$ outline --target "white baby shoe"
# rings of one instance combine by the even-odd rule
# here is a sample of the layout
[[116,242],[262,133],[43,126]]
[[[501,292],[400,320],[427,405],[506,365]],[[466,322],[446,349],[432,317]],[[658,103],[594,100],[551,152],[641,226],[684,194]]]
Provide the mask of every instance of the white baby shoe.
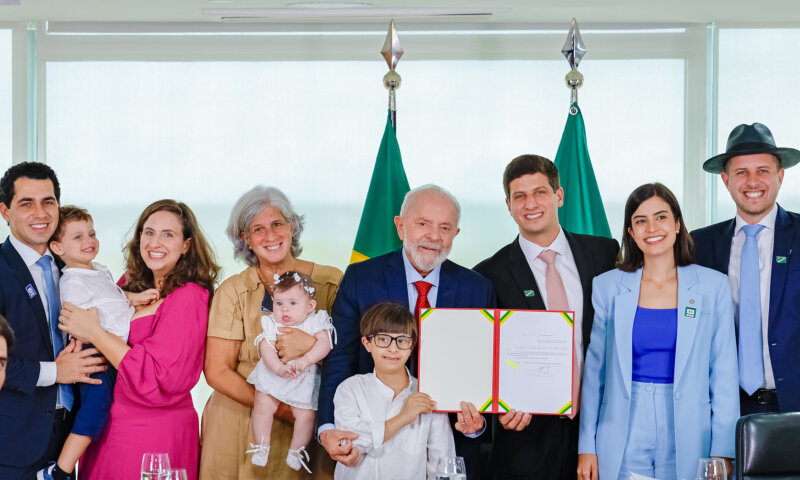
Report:
[[263,443],[263,436],[258,446],[251,443],[249,445],[251,448],[244,453],[253,453],[253,456],[251,460],[252,464],[263,467],[267,465],[270,448],[270,446],[265,446]]
[[306,464],[310,459],[308,452],[305,450],[305,446],[298,449],[289,449],[288,454],[286,460],[287,465],[294,470],[298,471],[300,469],[301,465],[309,474],[312,473]]

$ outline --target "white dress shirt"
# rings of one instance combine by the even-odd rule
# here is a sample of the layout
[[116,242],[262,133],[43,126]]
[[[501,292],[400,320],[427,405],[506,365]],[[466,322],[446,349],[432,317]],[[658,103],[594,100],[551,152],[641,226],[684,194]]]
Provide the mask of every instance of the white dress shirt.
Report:
[[547,264],[537,256],[544,250],[552,250],[557,253],[555,265],[562,279],[566,293],[569,306],[574,313],[574,342],[579,372],[582,379],[583,369],[582,321],[583,311],[583,295],[582,284],[574,258],[562,228],[553,242],[547,246],[541,246],[529,241],[519,234],[519,244],[533,274],[546,308],[548,304],[547,294],[545,286],[546,270]]
[[[764,226],[757,238],[760,280],[761,308],[762,338],[762,349],[764,368],[764,377],[765,381],[761,388],[775,389],[775,382],[771,364],[767,334],[768,330],[771,276],[775,231],[775,225],[777,214],[777,204],[771,211],[757,223]],[[735,218],[735,228],[731,243],[731,249],[729,261],[728,272],[734,308],[735,321],[738,329],[740,286],[740,278],[741,256],[746,236],[742,227],[748,223],[737,214]]]
[[[50,319],[49,316],[47,301],[47,295],[43,270],[36,262],[43,256],[27,245],[15,238],[13,234],[9,234],[9,238],[12,245],[20,256],[27,267],[34,281],[36,290],[38,293],[44,309],[48,322],[55,322],[59,319]],[[57,374],[56,362],[40,362],[40,370],[36,387],[42,387],[56,384]],[[52,254],[49,249],[43,254],[50,258],[52,273],[56,287],[58,288],[60,275]]]
[[352,376],[339,385],[334,397],[336,428],[357,433],[360,437],[352,443],[364,454],[356,467],[346,467],[340,463],[336,464],[335,475],[336,480],[406,480],[433,479],[446,458],[455,456],[454,441],[447,413],[420,414],[415,421],[399,430],[384,443],[385,422],[399,414],[409,396],[417,392],[417,380],[409,374],[409,385],[395,397],[393,390],[378,379],[374,373]]
[[85,309],[96,307],[99,312],[99,322],[102,328],[110,333],[120,337],[127,343],[130,326],[130,321],[134,313],[135,309],[129,302],[121,288],[117,286],[108,268],[100,263],[92,263],[94,269],[74,268],[65,268],[59,284],[61,302],[68,302]]

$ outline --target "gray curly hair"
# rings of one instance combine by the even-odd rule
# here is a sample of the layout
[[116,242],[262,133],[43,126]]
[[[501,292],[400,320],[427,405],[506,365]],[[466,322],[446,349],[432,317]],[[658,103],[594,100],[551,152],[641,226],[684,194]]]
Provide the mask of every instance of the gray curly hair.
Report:
[[226,230],[226,234],[234,246],[234,256],[251,266],[258,266],[258,259],[256,255],[249,247],[242,237],[243,233],[249,233],[250,227],[254,219],[265,207],[270,206],[277,208],[287,222],[292,222],[294,229],[291,246],[291,254],[296,258],[303,252],[299,240],[304,228],[304,216],[296,213],[291,203],[284,193],[277,188],[258,185],[241,196],[235,204],[231,212]]

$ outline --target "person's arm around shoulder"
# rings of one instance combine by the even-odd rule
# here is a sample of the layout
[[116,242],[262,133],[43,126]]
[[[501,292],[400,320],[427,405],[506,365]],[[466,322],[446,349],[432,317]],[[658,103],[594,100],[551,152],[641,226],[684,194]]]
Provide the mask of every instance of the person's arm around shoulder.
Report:
[[611,295],[608,284],[614,280],[610,275],[602,275],[594,279],[592,283],[592,302],[594,310],[594,316],[590,339],[586,355],[582,385],[578,454],[578,480],[598,480],[598,464],[596,442],[596,437],[600,406],[604,394],[605,382],[606,356],[606,344],[607,326],[611,316]]
[[739,384],[733,308],[729,281],[726,275],[715,272],[711,272],[716,279],[714,306],[714,326],[711,340],[709,389],[711,404],[711,456],[733,458],[735,453],[735,426],[740,414],[739,405]]

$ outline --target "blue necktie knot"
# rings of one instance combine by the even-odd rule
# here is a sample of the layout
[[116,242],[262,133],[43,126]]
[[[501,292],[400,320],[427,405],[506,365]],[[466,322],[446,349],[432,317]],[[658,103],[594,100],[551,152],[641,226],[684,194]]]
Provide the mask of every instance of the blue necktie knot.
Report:
[[747,238],[751,237],[756,238],[759,234],[765,227],[764,225],[757,224],[753,225],[745,225],[741,227]]

